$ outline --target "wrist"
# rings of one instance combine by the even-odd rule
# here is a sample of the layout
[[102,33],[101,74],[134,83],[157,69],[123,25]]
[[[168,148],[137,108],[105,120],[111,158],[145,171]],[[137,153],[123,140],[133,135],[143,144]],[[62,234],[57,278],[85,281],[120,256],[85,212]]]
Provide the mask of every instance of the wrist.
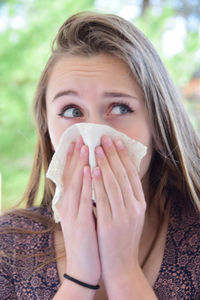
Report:
[[157,299],[154,293],[152,288],[146,278],[140,266],[139,265],[126,272],[121,273],[114,277],[109,282],[105,283],[108,296],[110,300],[119,300],[123,299],[130,300],[134,299],[143,300],[150,299],[154,300]]
[[99,281],[100,277],[95,274],[92,273],[88,271],[83,270],[79,267],[74,268],[70,268],[69,264],[64,274],[62,275],[66,274],[74,278],[75,278],[80,281],[83,282],[87,283],[91,285],[97,285]]
[[65,275],[63,275],[65,279],[69,280],[77,284],[90,289],[95,290],[99,289],[100,286],[98,284],[92,285],[89,283],[84,282],[77,279],[71,276],[66,273],[63,274]]
[[92,290],[79,285],[71,281],[65,280],[64,280],[54,298],[52,298],[56,300],[63,299],[69,300],[76,299],[85,299],[90,300],[94,299],[94,298],[96,291],[97,290]]
[[133,279],[137,280],[138,274],[140,274],[142,271],[140,265],[137,263],[133,263],[135,264],[130,264],[127,268],[127,266],[120,270],[114,270],[114,275],[110,275],[109,278],[104,278],[105,283],[106,281],[107,286],[112,287],[124,285],[126,283],[135,280]]

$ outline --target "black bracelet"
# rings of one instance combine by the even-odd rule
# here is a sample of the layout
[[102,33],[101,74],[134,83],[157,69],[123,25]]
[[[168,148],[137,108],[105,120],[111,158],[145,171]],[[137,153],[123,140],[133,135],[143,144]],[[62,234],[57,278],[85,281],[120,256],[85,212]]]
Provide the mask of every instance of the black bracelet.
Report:
[[91,285],[80,281],[70,276],[65,273],[63,274],[64,278],[68,279],[80,285],[88,288],[93,289],[95,290],[100,288],[100,286],[98,285]]

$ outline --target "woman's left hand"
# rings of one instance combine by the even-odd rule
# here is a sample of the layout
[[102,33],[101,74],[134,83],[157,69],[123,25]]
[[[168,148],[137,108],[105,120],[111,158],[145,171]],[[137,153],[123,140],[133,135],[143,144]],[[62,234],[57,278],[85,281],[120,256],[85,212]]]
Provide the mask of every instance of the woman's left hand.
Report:
[[139,265],[138,258],[139,245],[144,223],[146,204],[141,182],[137,171],[128,154],[127,150],[122,142],[118,140],[113,142],[108,136],[102,136],[102,146],[96,147],[96,158],[98,167],[94,168],[93,173],[93,182],[95,190],[97,213],[97,230],[102,272],[102,277],[106,285],[113,280],[119,278],[128,273],[134,272]]

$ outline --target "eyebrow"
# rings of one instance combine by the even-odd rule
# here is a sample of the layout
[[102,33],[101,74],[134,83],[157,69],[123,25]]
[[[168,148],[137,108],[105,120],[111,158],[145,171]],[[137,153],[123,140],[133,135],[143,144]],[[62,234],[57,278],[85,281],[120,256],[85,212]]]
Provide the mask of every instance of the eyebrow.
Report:
[[135,98],[136,100],[136,97],[134,96],[129,95],[129,94],[117,92],[106,92],[103,94],[104,98]]
[[[137,97],[136,96],[132,96],[128,94],[124,93],[116,92],[105,92],[103,95],[104,98],[128,98],[137,99]],[[63,96],[79,96],[78,92],[71,90],[67,90],[59,92],[58,92],[54,97],[52,101],[53,102],[57,99]]]
[[56,100],[58,98],[64,96],[70,96],[68,95],[73,96],[78,96],[80,95],[76,92],[72,90],[65,90],[67,91],[62,91],[56,94],[53,99],[52,102]]

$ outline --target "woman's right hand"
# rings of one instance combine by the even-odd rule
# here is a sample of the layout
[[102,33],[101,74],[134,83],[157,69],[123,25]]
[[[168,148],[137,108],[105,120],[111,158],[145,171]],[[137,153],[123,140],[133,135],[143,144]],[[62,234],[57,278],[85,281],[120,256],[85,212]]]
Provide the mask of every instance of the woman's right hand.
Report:
[[99,281],[101,270],[95,222],[93,213],[92,194],[92,184],[91,171],[88,165],[89,159],[89,151],[87,146],[83,142],[81,135],[76,142],[71,143],[68,151],[63,175],[64,193],[61,206],[59,210],[60,217],[66,252],[66,273],[71,276],[81,281],[91,284],[96,285]]

